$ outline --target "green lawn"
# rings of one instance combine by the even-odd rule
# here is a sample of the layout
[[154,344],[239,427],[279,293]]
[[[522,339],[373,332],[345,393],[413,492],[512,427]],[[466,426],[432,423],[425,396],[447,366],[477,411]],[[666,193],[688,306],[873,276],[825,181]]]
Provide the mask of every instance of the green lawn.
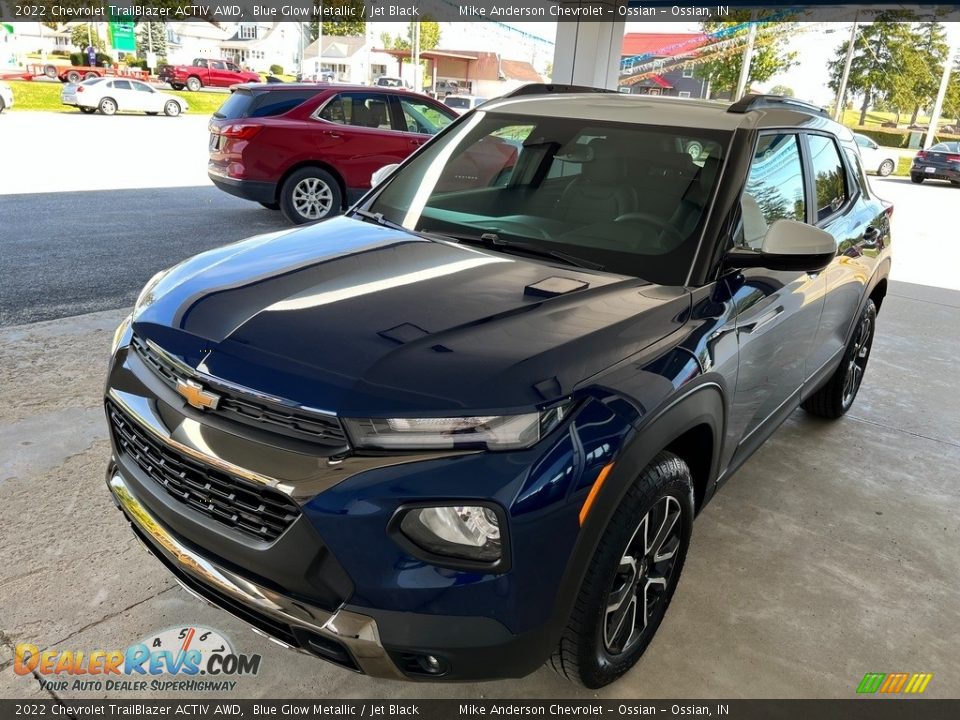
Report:
[[[61,83],[38,81],[10,81],[14,96],[13,111],[51,111],[80,112],[76,108],[62,105],[60,101],[60,95],[63,87]],[[189,106],[188,114],[210,115],[217,110],[227,97],[227,93],[218,93],[175,91],[165,88],[161,88],[164,92],[185,98]]]

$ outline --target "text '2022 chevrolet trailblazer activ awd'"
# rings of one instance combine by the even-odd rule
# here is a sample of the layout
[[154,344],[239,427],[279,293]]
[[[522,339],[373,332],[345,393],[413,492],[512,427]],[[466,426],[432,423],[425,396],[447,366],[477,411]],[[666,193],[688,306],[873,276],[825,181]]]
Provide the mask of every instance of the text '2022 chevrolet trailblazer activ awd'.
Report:
[[[524,676],[544,663],[589,688],[612,682],[636,663],[661,623],[680,577],[695,517],[717,490],[798,405],[819,416],[839,418],[854,402],[867,362],[890,267],[890,206],[873,196],[851,133],[811,106],[776,97],[750,96],[734,105],[641,97],[555,86],[529,86],[464,115],[377,183],[344,217],[247,240],[198,255],[152,278],[115,337],[104,402],[114,444],[107,484],[134,531],[185,587],[280,642],[372,676],[447,681]],[[479,147],[514,146],[497,173],[469,171]]]

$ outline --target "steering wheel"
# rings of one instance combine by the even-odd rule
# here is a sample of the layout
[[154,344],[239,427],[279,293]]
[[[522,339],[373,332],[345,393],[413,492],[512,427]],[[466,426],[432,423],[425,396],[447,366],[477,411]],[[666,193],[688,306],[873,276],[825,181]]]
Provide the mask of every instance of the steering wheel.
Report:
[[685,239],[683,235],[665,219],[651,213],[643,212],[629,212],[619,216],[613,221],[616,223],[634,220],[638,220],[653,226],[659,231],[664,232],[676,241],[675,245],[681,244]]

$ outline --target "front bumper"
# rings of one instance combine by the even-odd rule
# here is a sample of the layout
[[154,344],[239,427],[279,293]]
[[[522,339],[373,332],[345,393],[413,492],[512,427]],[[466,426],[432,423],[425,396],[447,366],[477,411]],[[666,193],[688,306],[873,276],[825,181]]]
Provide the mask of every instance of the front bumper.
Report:
[[139,500],[121,476],[113,467],[108,475],[108,484],[115,502],[147,549],[160,560],[189,593],[252,624],[254,630],[289,648],[299,648],[350,669],[361,671],[372,676],[397,679],[404,677],[389,658],[380,641],[377,625],[372,618],[340,608],[333,613],[292,599],[256,583],[210,561],[181,542],[161,524]]

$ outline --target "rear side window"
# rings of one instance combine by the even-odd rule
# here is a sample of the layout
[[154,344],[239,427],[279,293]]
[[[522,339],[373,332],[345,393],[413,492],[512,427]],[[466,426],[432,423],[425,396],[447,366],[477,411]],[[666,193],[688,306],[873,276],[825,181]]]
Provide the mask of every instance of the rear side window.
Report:
[[386,96],[378,93],[342,93],[326,104],[319,114],[320,119],[346,125],[382,129],[392,129]]
[[742,223],[734,243],[738,246],[753,249],[760,249],[768,227],[778,219],[806,220],[806,209],[802,163],[797,136],[793,134],[762,135],[758,141],[745,189],[741,201]]
[[130,90],[131,88],[130,82],[126,80],[116,80],[113,84],[113,88],[116,89]]
[[815,135],[809,135],[808,140],[816,190],[817,222],[822,221],[832,216],[844,206],[849,196],[846,180],[846,174],[836,144],[830,137]]
[[255,93],[245,89],[239,89],[232,94],[214,114],[214,117],[225,119],[240,119],[250,117],[269,117],[281,115],[297,107],[307,100],[315,96],[316,92],[302,91],[270,91]]

